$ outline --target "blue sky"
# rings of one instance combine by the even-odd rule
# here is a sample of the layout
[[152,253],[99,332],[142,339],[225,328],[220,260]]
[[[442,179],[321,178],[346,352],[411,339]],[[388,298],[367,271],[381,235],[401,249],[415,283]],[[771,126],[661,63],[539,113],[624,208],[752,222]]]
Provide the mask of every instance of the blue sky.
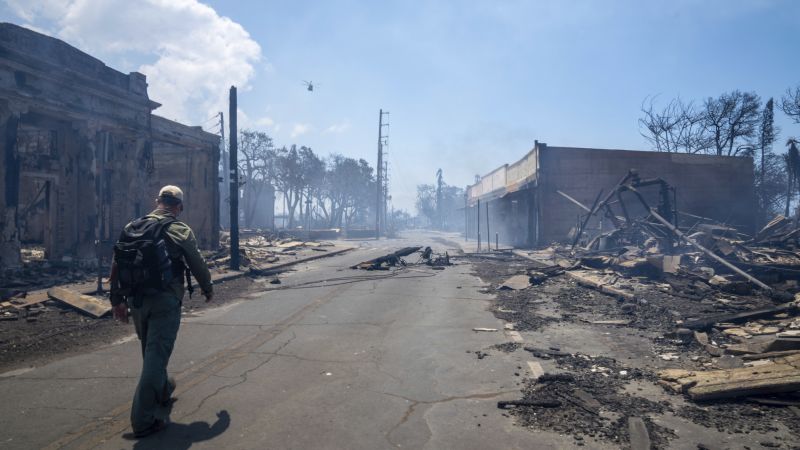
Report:
[[[194,0],[133,2],[73,0],[7,1],[0,10],[0,19],[29,26],[62,38],[123,71],[141,70],[148,75],[152,98],[165,104],[157,113],[213,129],[212,113],[223,108],[229,84],[239,84],[243,124],[270,132],[278,145],[309,145],[322,155],[334,152],[375,161],[378,109],[390,110],[389,154],[391,187],[395,205],[412,210],[416,184],[433,181],[437,167],[443,169],[446,183],[462,186],[499,165],[516,160],[531,148],[535,139],[552,145],[642,149],[648,148],[638,129],[639,108],[645,96],[658,94],[664,102],[675,96],[699,100],[735,89],[756,91],[764,100],[800,84],[799,31],[800,1],[417,1],[210,1],[198,6]],[[782,138],[800,135],[800,127],[776,112]],[[306,91],[301,80],[313,80],[315,92]]]

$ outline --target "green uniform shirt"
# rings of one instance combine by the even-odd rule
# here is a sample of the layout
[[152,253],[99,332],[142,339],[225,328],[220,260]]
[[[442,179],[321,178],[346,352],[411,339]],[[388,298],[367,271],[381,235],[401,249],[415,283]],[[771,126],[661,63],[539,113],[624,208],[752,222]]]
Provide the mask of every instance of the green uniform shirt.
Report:
[[[168,247],[171,259],[183,259],[203,292],[213,292],[211,276],[205,261],[199,251],[194,233],[189,226],[182,222],[177,221],[170,224],[166,229],[165,233],[175,245]],[[185,276],[174,277],[169,287],[171,292],[179,299],[183,298],[185,291]],[[169,217],[175,218],[174,214],[162,209],[158,209],[145,216],[155,218],[160,220]],[[124,300],[116,296],[112,291],[111,302],[115,305]]]

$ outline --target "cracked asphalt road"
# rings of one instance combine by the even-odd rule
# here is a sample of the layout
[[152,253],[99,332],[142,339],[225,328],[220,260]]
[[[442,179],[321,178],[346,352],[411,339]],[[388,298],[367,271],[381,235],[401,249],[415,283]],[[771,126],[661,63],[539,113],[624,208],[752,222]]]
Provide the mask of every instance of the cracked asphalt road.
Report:
[[[184,317],[169,369],[179,384],[168,430],[138,442],[122,439],[129,430],[130,402],[141,364],[135,337],[26,371],[9,372],[0,377],[0,427],[3,431],[0,448],[348,448],[560,448],[567,441],[552,433],[533,433],[515,425],[495,407],[498,400],[519,398],[521,363],[513,355],[487,349],[508,340],[502,333],[473,333],[473,327],[503,328],[503,323],[486,310],[491,297],[478,292],[483,284],[465,263],[439,271],[416,265],[393,273],[350,270],[349,266],[408,245],[430,245],[438,252],[447,248],[436,235],[415,234],[399,239],[364,242],[359,250],[340,256],[314,261],[280,276],[282,285],[264,284],[237,302]],[[489,351],[489,357],[477,359],[476,350]]]

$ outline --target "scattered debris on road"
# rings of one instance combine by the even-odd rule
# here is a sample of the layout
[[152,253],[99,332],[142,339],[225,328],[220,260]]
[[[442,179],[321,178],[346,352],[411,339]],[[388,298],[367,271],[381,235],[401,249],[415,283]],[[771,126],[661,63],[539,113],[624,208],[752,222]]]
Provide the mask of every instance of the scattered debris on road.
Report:
[[[750,433],[767,443],[800,439],[800,422],[791,408],[800,408],[800,219],[778,216],[753,236],[744,235],[732,227],[701,218],[689,226],[677,228],[677,216],[683,214],[665,201],[669,186],[662,180],[640,180],[633,171],[615,190],[633,192],[646,215],[636,218],[624,213],[619,217],[609,208],[612,204],[624,207],[616,193],[587,211],[614,224],[613,231],[588,230],[586,215],[571,232],[572,245],[554,244],[538,251],[514,251],[514,255],[491,253],[464,254],[483,281],[494,287],[493,313],[521,332],[538,332],[546,341],[568,326],[577,342],[559,341],[569,346],[594,346],[589,336],[607,336],[616,343],[611,346],[629,361],[579,353],[556,346],[523,345],[539,369],[526,379],[521,401],[503,404],[522,426],[574,435],[577,446],[588,445],[588,440],[604,441],[631,448],[663,448],[676,438],[676,432],[653,419],[670,415],[727,433]],[[636,191],[648,182],[662,190],[660,206],[653,208]],[[543,372],[540,360],[556,365],[558,373]],[[545,412],[537,402],[561,402]],[[650,395],[636,394],[649,384]],[[652,400],[658,391],[667,397],[663,400]],[[735,419],[742,414],[750,416],[747,420]]]
[[[324,247],[331,247],[335,244],[329,242],[311,241],[303,240],[283,232],[275,234],[268,231],[252,230],[244,230],[239,244],[240,262],[241,266],[256,271],[261,270],[265,265],[277,263],[291,256],[297,256],[299,252],[305,249],[317,252],[324,252],[328,250]],[[230,262],[229,235],[222,233],[220,248],[212,252],[204,252],[210,268],[226,270]]]
[[497,407],[501,409],[507,409],[511,407],[523,406],[528,407],[553,408],[562,406],[562,402],[555,400],[513,400],[509,401],[497,401]]
[[405,247],[391,253],[351,266],[351,269],[374,270],[388,270],[392,267],[401,266],[405,266],[409,264],[404,258],[409,256],[420,251],[420,257],[418,262],[428,266],[435,270],[442,270],[447,266],[452,265],[449,254],[446,251],[443,255],[434,253],[431,247],[412,246],[414,247]]
[[375,270],[389,270],[389,268],[399,265],[406,265],[405,261],[402,258],[419,251],[423,247],[419,246],[414,247],[406,247],[383,256],[359,263],[351,267],[352,269]]

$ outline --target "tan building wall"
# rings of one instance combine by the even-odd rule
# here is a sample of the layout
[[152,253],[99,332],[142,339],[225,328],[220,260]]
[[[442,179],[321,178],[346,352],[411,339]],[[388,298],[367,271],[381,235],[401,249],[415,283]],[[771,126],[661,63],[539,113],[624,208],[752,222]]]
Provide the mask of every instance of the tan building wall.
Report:
[[[705,217],[734,226],[745,232],[753,232],[755,225],[755,200],[752,158],[584,148],[552,147],[537,142],[533,150],[516,163],[502,166],[474,185],[468,187],[467,236],[471,239],[477,238],[478,226],[477,202],[481,201],[480,226],[483,241],[498,234],[501,242],[517,246],[535,246],[566,240],[567,234],[584,211],[556,192],[561,191],[590,207],[601,190],[609,193],[632,168],[643,178],[662,178],[675,188],[677,209],[682,212]],[[644,210],[634,197],[623,197],[632,217],[643,216]],[[653,208],[657,205],[657,188],[643,189],[644,196]],[[506,186],[496,186],[498,170],[506,176]],[[590,229],[597,229],[600,224],[594,219],[589,225]],[[488,220],[486,214],[487,202],[489,210]],[[610,229],[610,224],[605,224],[604,229]]]
[[[540,176],[538,190],[540,227],[539,240],[544,243],[562,239],[576,223],[576,216],[584,212],[555,191],[560,190],[586,205],[591,206],[601,189],[609,193],[630,169],[636,169],[642,178],[662,178],[675,188],[677,209],[684,212],[713,219],[736,227],[746,232],[753,232],[755,225],[755,199],[753,179],[753,163],[751,158],[636,151],[552,147],[548,146],[541,150],[539,158]],[[645,212],[633,195],[623,196],[632,217],[641,217]],[[656,187],[643,189],[644,195],[650,205],[656,207],[658,200]]]

